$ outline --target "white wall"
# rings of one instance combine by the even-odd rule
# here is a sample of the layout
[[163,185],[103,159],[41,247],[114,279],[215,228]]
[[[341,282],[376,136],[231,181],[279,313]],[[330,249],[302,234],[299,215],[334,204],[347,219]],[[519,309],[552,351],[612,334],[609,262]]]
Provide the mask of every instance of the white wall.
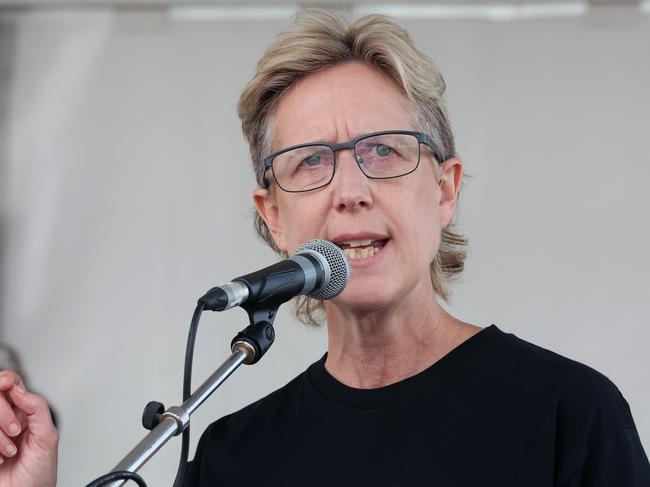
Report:
[[[15,30],[4,153],[8,207],[1,316],[2,340],[19,348],[34,388],[49,397],[61,417],[60,485],[80,485],[109,470],[144,434],[139,417],[146,402],[155,398],[169,405],[179,402],[186,332],[196,298],[211,286],[274,261],[275,257],[253,234],[250,195],[254,182],[235,110],[236,101],[257,60],[286,19],[183,19],[163,13],[47,10],[4,16]],[[650,401],[647,347],[650,258],[647,254],[650,102],[650,16],[631,9],[592,13],[586,17],[528,19],[514,21],[405,19],[418,44],[438,62],[448,82],[448,100],[460,153],[472,178],[465,187],[459,221],[472,242],[466,274],[458,284],[450,310],[459,318],[483,326],[493,323],[528,340],[590,365],[613,379],[628,400],[646,449],[650,449]],[[209,422],[276,389],[321,356],[326,348],[325,332],[305,328],[290,319],[288,306],[276,322],[277,342],[258,366],[241,368],[193,418],[194,441]],[[196,355],[195,385],[227,357],[230,338],[246,323],[243,311],[203,315]],[[181,442],[174,440],[142,472],[150,485],[170,485]]]

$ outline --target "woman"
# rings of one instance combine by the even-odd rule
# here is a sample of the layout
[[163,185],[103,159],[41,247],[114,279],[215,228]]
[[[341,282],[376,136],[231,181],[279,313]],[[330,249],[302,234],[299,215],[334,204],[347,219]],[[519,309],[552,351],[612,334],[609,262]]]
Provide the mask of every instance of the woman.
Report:
[[[650,486],[650,468],[626,401],[608,379],[592,369],[503,332],[494,325],[484,328],[457,320],[443,309],[436,297],[447,298],[446,282],[462,269],[465,240],[450,229],[462,180],[462,163],[457,157],[442,98],[445,83],[429,59],[414,48],[406,31],[387,17],[369,16],[348,25],[344,19],[319,9],[300,13],[293,28],[280,35],[258,64],[257,71],[241,97],[239,110],[260,187],[253,192],[260,234],[281,254],[292,254],[306,239],[328,239],[342,247],[351,259],[352,279],[343,294],[322,304],[302,301],[297,312],[305,322],[315,322],[323,312],[328,325],[328,352],[292,382],[253,404],[212,424],[204,433],[188,473],[187,485],[266,485],[471,486]],[[2,445],[15,436],[7,426],[17,412],[23,431],[17,454],[1,453],[9,460],[0,469],[0,485],[19,486],[54,485],[57,438],[42,400],[20,389],[20,379],[9,371],[0,374]]]

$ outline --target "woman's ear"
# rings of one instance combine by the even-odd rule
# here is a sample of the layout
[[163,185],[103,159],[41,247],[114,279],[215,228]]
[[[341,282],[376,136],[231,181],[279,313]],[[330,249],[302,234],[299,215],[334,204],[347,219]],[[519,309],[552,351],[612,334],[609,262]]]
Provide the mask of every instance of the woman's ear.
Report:
[[456,157],[452,157],[444,161],[440,166],[439,180],[440,192],[440,198],[439,202],[440,208],[440,224],[443,229],[452,219],[455,211],[457,200],[462,178],[463,166],[462,161]]
[[253,192],[253,200],[259,214],[266,224],[270,231],[277,248],[283,252],[287,252],[286,241],[285,243],[284,234],[279,215],[279,209],[275,197],[269,189],[257,188]]

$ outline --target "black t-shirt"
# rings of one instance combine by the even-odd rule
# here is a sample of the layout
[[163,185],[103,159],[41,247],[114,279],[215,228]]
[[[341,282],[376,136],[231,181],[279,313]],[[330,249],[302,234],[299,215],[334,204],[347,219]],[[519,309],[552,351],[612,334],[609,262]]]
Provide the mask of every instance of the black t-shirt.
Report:
[[587,366],[530,343],[492,325],[474,335],[425,370],[397,383],[374,389],[355,389],[338,382],[324,367],[326,355],[286,385],[254,403],[211,424],[203,434],[188,473],[187,486],[301,486],[410,487],[421,486],[452,487],[650,487],[650,464],[641,444],[627,401],[608,378]]

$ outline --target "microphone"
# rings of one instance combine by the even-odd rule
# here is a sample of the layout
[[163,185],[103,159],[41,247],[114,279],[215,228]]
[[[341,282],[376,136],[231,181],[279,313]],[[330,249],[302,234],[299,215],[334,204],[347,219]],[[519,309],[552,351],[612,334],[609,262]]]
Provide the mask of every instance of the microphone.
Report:
[[348,258],[341,249],[330,241],[315,239],[306,242],[300,246],[292,257],[252,273],[234,279],[230,282],[210,289],[198,302],[207,310],[222,311],[238,306],[247,307],[262,306],[268,309],[276,307],[296,296],[304,294],[320,300],[330,299],[341,293],[349,281],[351,270]]

